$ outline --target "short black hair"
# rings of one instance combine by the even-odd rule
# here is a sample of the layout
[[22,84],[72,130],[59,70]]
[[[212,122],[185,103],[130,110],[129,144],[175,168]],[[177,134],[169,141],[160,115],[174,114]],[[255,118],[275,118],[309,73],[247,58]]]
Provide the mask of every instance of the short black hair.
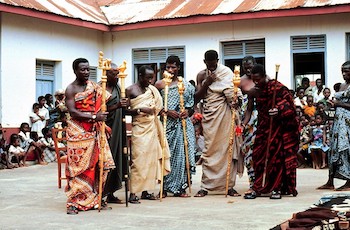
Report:
[[74,71],[77,70],[78,67],[80,63],[89,63],[87,59],[83,58],[78,58],[74,60],[72,66]]
[[262,76],[266,76],[266,72],[264,66],[261,64],[255,64],[252,69],[251,73],[254,74],[260,74]]
[[204,59],[207,61],[211,61],[218,60],[218,55],[217,51],[213,50],[210,50],[206,51],[204,55]]
[[40,107],[39,103],[34,103],[32,107],[33,111],[35,107]]
[[12,144],[20,137],[16,134],[11,134],[10,139],[10,143]]
[[345,62],[342,64],[342,68],[343,67],[347,65],[350,65],[350,60]]
[[47,100],[46,99],[44,96],[39,96],[38,98],[38,102],[39,102],[43,99]]
[[139,77],[144,76],[146,74],[146,70],[149,70],[154,71],[152,67],[149,65],[142,65],[139,69]]
[[341,83],[335,83],[333,87],[333,88],[337,93],[340,89]]
[[181,63],[179,57],[175,55],[173,55],[169,56],[166,60],[166,63],[172,64],[175,63],[177,64],[175,65],[179,67]]
[[20,129],[21,130],[23,130],[24,126],[27,126],[25,125],[29,126],[29,124],[25,122],[23,122],[22,124],[21,122]]
[[42,130],[42,134],[45,136],[49,131],[49,128],[48,127],[44,127]]
[[256,61],[254,57],[249,55],[250,56],[245,56],[242,61],[242,63],[249,62],[247,61],[252,61],[253,64],[256,64]]

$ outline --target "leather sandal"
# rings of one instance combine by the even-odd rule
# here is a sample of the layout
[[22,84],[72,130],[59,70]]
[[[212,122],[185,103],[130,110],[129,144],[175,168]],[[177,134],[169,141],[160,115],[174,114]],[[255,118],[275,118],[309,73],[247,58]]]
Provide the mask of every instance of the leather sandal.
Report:
[[281,199],[282,198],[281,193],[281,191],[272,191],[271,196],[270,194],[270,199]]
[[142,192],[141,199],[152,200],[156,200],[157,199],[154,195],[154,193],[151,194],[147,192]]
[[235,189],[231,188],[232,189],[229,189],[227,194],[230,196],[237,197],[241,196],[242,195],[238,193]]
[[131,203],[135,204],[139,204],[142,202],[140,202],[138,197],[134,194],[132,196],[131,193],[128,201]]
[[174,197],[179,197],[186,198],[191,197],[184,191],[179,191],[174,193]]
[[200,189],[194,197],[203,197],[207,195],[208,195],[208,191],[201,189],[201,191]]
[[256,192],[254,191],[247,193],[244,195],[244,199],[255,199],[257,196]]
[[71,215],[75,215],[78,214],[78,210],[77,207],[73,206],[69,206],[67,209],[67,214]]

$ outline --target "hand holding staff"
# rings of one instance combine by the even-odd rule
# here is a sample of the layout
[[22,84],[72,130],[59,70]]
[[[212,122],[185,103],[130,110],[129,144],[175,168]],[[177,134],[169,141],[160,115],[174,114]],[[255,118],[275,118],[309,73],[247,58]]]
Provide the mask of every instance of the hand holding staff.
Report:
[[[100,131],[100,144],[99,167],[99,181],[98,208],[99,213],[101,209],[102,199],[103,182],[104,160],[104,154],[106,141],[105,128],[105,121],[102,121],[102,123]],[[101,110],[102,112],[106,112],[107,108],[106,107],[106,85],[107,81],[106,70],[110,70],[111,68],[111,60],[109,59],[103,59],[103,55],[104,55],[102,51],[100,51],[99,54],[99,66],[98,66],[102,71],[102,76],[101,80],[102,84],[102,93]]]
[[164,106],[163,125],[163,134],[162,159],[161,176],[160,195],[160,201],[162,201],[163,194],[164,176],[165,164],[165,160],[166,140],[166,127],[167,119],[168,103],[168,97],[169,85],[172,81],[172,74],[166,71],[164,71],[163,76],[163,80],[165,85],[164,90]]
[[[235,134],[235,114],[236,112],[234,108],[231,108],[232,115],[231,124],[230,136],[229,140],[228,159],[227,169],[226,176],[226,182],[225,197],[227,197],[228,191],[229,182],[230,178],[231,166],[232,161],[233,149]],[[234,71],[233,83],[234,87],[233,98],[233,102],[235,103],[237,102],[237,98],[238,88],[240,84],[240,66],[235,66]]]
[[[188,180],[189,192],[191,195],[191,185],[190,168],[189,163],[188,144],[186,128],[186,119],[182,118],[182,123],[184,140],[184,144],[186,161],[187,179]],[[185,88],[182,77],[178,77],[178,90],[180,97],[180,111],[181,113],[185,111],[184,100],[183,93],[184,95]]]
[[[273,120],[273,116],[270,116],[269,130],[267,142],[266,157],[264,167],[263,177],[262,186],[265,186],[266,181],[267,165],[268,165],[269,153],[272,131]],[[278,64],[275,65],[276,71],[274,83],[273,95],[272,102],[272,108],[270,109],[275,109],[276,91],[276,87],[278,75],[280,65]]]
[[[125,183],[125,193],[126,205],[128,208],[128,199],[129,179],[129,174],[128,169],[129,165],[128,144],[126,126],[125,109],[123,106],[122,111],[122,136],[123,154],[124,160],[125,158],[125,163],[126,169],[124,177]],[[118,67],[119,72],[118,77],[120,81],[121,98],[124,99],[126,98],[125,87],[125,79],[127,75],[127,74],[124,73],[127,67],[126,66],[126,61],[123,61],[123,64]]]

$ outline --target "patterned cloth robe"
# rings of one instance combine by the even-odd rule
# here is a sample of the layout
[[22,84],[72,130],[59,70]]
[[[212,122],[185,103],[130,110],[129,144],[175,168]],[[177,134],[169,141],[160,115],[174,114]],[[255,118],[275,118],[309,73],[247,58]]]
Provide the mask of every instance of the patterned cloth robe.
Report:
[[[99,169],[98,164],[98,160],[101,146],[100,140],[102,133],[100,133],[100,128],[101,122],[92,122],[70,119],[72,120],[68,120],[67,134],[67,160],[66,169],[67,185],[65,190],[67,197],[67,207],[73,206],[81,210],[85,211],[90,209],[97,208],[98,200]],[[88,81],[84,92],[80,92],[75,95],[75,105],[78,110],[88,113],[96,113],[100,110],[102,93],[102,88],[94,82]],[[104,168],[108,170],[114,168],[114,163],[107,140],[104,147]],[[103,185],[105,182],[107,177],[108,171],[103,171]]]
[[[189,183],[187,179],[186,163],[183,130],[181,119],[173,119],[168,116],[166,127],[166,134],[169,145],[171,155],[170,160],[171,170],[170,174],[165,177],[164,184],[164,189],[169,192],[173,193],[184,192],[187,187],[188,187]],[[195,153],[196,143],[194,127],[189,116],[186,120],[186,130],[188,145],[188,150],[190,170],[191,175],[195,173]],[[178,88],[176,84],[169,86],[168,101],[168,110],[174,110],[180,113],[180,96],[178,92]],[[194,104],[194,98],[195,88],[187,81],[183,79],[185,90],[183,95],[185,108],[192,108]],[[164,88],[161,92],[164,101]]]
[[[346,180],[350,180],[350,118],[350,111],[346,109],[341,107],[337,107],[332,131],[331,144],[331,149],[329,152],[329,167],[330,175],[336,178]],[[334,96],[338,100],[345,103],[350,103],[350,86],[344,91],[336,92]]]
[[[276,107],[279,112],[273,119],[271,134],[270,148],[267,153],[267,139],[269,132],[270,117],[268,111],[272,106],[273,91],[275,87],[275,80],[269,80],[261,90],[256,100],[258,113],[258,121],[256,135],[253,152],[253,158],[255,177],[255,181],[252,189],[259,194],[268,193],[274,190],[279,190],[283,193],[293,194],[296,190],[296,181],[297,153],[299,146],[299,127],[293,98],[287,87],[286,87],[278,81],[276,85]],[[266,175],[265,186],[262,185],[265,161],[268,154],[268,161]]]
[[[233,77],[233,73],[231,69],[223,65],[219,64],[215,72],[217,80],[212,83],[209,87],[204,98],[203,109],[203,118],[202,123],[205,146],[202,156],[202,171],[201,188],[210,191],[224,191],[226,187],[226,178],[228,162],[228,157],[229,149],[232,148],[232,159],[230,166],[229,187],[232,188],[235,184],[237,174],[242,175],[244,168],[243,158],[240,149],[242,141],[242,135],[236,135],[234,130],[233,137],[233,144],[230,146],[230,138],[232,118],[234,113],[234,125],[239,127],[241,122],[240,115],[240,110],[236,110],[232,113],[229,104],[232,103],[233,97],[233,85],[232,81]],[[237,93],[238,99],[242,100],[242,95],[239,88],[238,95]]]

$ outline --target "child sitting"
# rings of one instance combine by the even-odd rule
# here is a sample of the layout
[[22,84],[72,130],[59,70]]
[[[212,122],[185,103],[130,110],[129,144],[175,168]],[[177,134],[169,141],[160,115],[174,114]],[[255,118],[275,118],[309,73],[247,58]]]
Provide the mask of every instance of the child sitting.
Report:
[[9,159],[7,150],[8,146],[6,146],[6,142],[4,136],[1,123],[0,124],[0,169],[4,169],[9,168],[7,169],[12,169],[13,167],[8,160]]
[[43,154],[43,149],[46,147],[41,143],[39,141],[39,137],[37,132],[33,131],[30,132],[30,137],[37,145],[38,146],[34,149],[36,150],[35,153],[38,160],[38,163],[41,165],[46,165],[49,163],[45,162]]
[[45,162],[43,161],[41,157],[42,153],[42,144],[40,143],[41,142],[35,141],[30,137],[30,133],[31,135],[29,124],[24,122],[20,126],[20,131],[18,134],[18,135],[20,139],[21,146],[27,153],[33,152],[36,158],[37,160],[38,158],[38,163],[42,165],[45,165]]
[[313,96],[309,96],[311,95],[307,96],[307,105],[304,106],[304,114],[308,116],[309,118],[313,116],[315,116],[316,110],[316,108],[313,103],[314,103],[313,100],[314,102]]
[[325,127],[323,124],[323,120],[321,115],[317,114],[315,117],[316,124],[311,130],[311,136],[310,134],[311,143],[309,147],[310,154],[312,159],[313,168],[320,169],[320,168],[324,168],[327,166],[326,163],[326,152],[327,152],[329,148],[327,144],[326,143],[326,132]]
[[299,149],[297,153],[297,156],[300,168],[304,168],[308,166],[310,161],[309,157],[308,150],[310,139],[310,127],[309,121],[306,117],[305,115],[304,115],[300,117],[300,142]]
[[43,152],[43,154],[45,162],[49,162],[48,163],[56,161],[56,154],[54,144],[54,142],[52,138],[52,130],[47,127],[46,127],[42,129],[42,132],[44,136],[40,139],[40,143],[42,143],[44,147]]
[[8,151],[9,155],[9,162],[12,163],[17,163],[18,165],[18,167],[22,167],[26,166],[25,162],[27,157],[27,153],[24,149],[20,147],[20,140],[17,134],[12,134],[10,137],[10,146]]

